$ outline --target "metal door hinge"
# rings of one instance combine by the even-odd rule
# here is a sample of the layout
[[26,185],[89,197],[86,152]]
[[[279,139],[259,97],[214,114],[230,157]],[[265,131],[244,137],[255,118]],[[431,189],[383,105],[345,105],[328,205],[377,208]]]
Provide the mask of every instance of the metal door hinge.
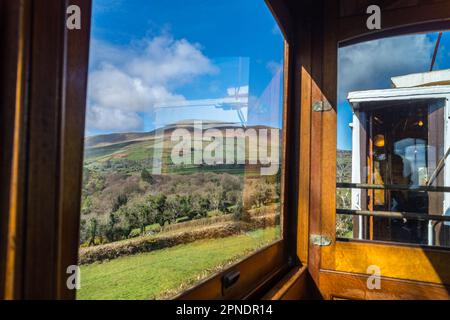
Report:
[[313,245],[322,246],[329,246],[332,244],[332,240],[331,238],[327,236],[317,235],[311,235],[310,237],[310,241]]
[[324,112],[332,110],[332,107],[330,103],[326,100],[324,101],[318,101],[314,103],[313,104],[312,108],[314,112]]

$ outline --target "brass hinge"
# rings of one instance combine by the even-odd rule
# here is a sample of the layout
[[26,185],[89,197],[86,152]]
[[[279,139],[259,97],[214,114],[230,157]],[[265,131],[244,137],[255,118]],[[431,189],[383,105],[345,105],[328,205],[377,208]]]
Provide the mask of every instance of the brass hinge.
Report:
[[330,237],[321,235],[314,235],[314,234],[310,236],[310,241],[313,245],[320,246],[329,246],[332,244],[332,240]]
[[324,112],[332,110],[332,107],[330,103],[326,100],[324,101],[318,101],[314,103],[313,104],[312,108],[314,112]]

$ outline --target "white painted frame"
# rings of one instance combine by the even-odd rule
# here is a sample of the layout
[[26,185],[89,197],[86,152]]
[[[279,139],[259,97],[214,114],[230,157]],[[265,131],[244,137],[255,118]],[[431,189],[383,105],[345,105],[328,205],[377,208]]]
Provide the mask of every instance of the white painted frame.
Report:
[[[351,105],[353,110],[352,137],[352,183],[361,183],[360,152],[360,132],[361,124],[359,118],[355,115],[361,103],[381,101],[401,101],[425,99],[445,99],[445,108],[444,112],[445,116],[444,143],[444,152],[450,148],[450,85],[436,86],[386,89],[350,92],[348,96],[348,100]],[[359,210],[361,206],[360,202],[361,196],[361,189],[352,189],[352,210]],[[450,159],[446,159],[444,169],[444,182],[445,186],[450,186]],[[450,215],[450,193],[445,193],[443,207],[444,215]],[[358,237],[362,240],[362,219],[359,220],[360,230]],[[449,221],[444,224],[450,225]]]

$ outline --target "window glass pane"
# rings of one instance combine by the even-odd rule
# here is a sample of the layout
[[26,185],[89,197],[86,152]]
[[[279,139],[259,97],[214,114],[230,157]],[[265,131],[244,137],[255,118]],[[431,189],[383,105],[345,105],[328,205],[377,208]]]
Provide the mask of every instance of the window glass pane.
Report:
[[78,292],[78,299],[139,299],[170,298],[206,278],[281,238],[281,185],[283,97],[283,73],[284,39],[264,0],[201,1],[174,1],[144,0],[124,1],[94,0],[91,42],[80,235],[81,288]]
[[337,233],[339,237],[379,241],[387,241],[434,246],[450,247],[450,136],[449,129],[450,103],[450,62],[449,58],[450,32],[408,35],[366,42],[339,49],[339,87],[337,165]]

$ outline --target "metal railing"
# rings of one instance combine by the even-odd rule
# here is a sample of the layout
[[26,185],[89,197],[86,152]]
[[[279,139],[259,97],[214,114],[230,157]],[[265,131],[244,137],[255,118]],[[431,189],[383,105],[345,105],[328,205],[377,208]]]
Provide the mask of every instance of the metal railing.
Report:
[[385,190],[408,191],[431,192],[450,192],[450,187],[432,186],[425,186],[403,185],[379,185],[373,184],[351,183],[337,183],[337,188],[369,189],[372,190]]
[[402,218],[414,220],[437,221],[450,221],[450,216],[435,215],[431,215],[423,213],[402,212],[386,211],[375,211],[361,210],[341,209],[337,209],[336,213],[340,215],[368,216],[377,217],[396,219],[404,219]]
[[[336,209],[336,213],[340,215],[347,215],[362,216],[377,217],[397,219],[406,219],[432,221],[441,221],[450,222],[450,216],[440,215],[433,215],[424,213],[406,212],[384,211],[378,211],[343,209]],[[343,189],[344,188],[375,190],[385,190],[406,191],[429,192],[450,192],[450,187],[430,186],[393,185],[379,185],[373,184],[351,183],[337,183],[337,188]]]

